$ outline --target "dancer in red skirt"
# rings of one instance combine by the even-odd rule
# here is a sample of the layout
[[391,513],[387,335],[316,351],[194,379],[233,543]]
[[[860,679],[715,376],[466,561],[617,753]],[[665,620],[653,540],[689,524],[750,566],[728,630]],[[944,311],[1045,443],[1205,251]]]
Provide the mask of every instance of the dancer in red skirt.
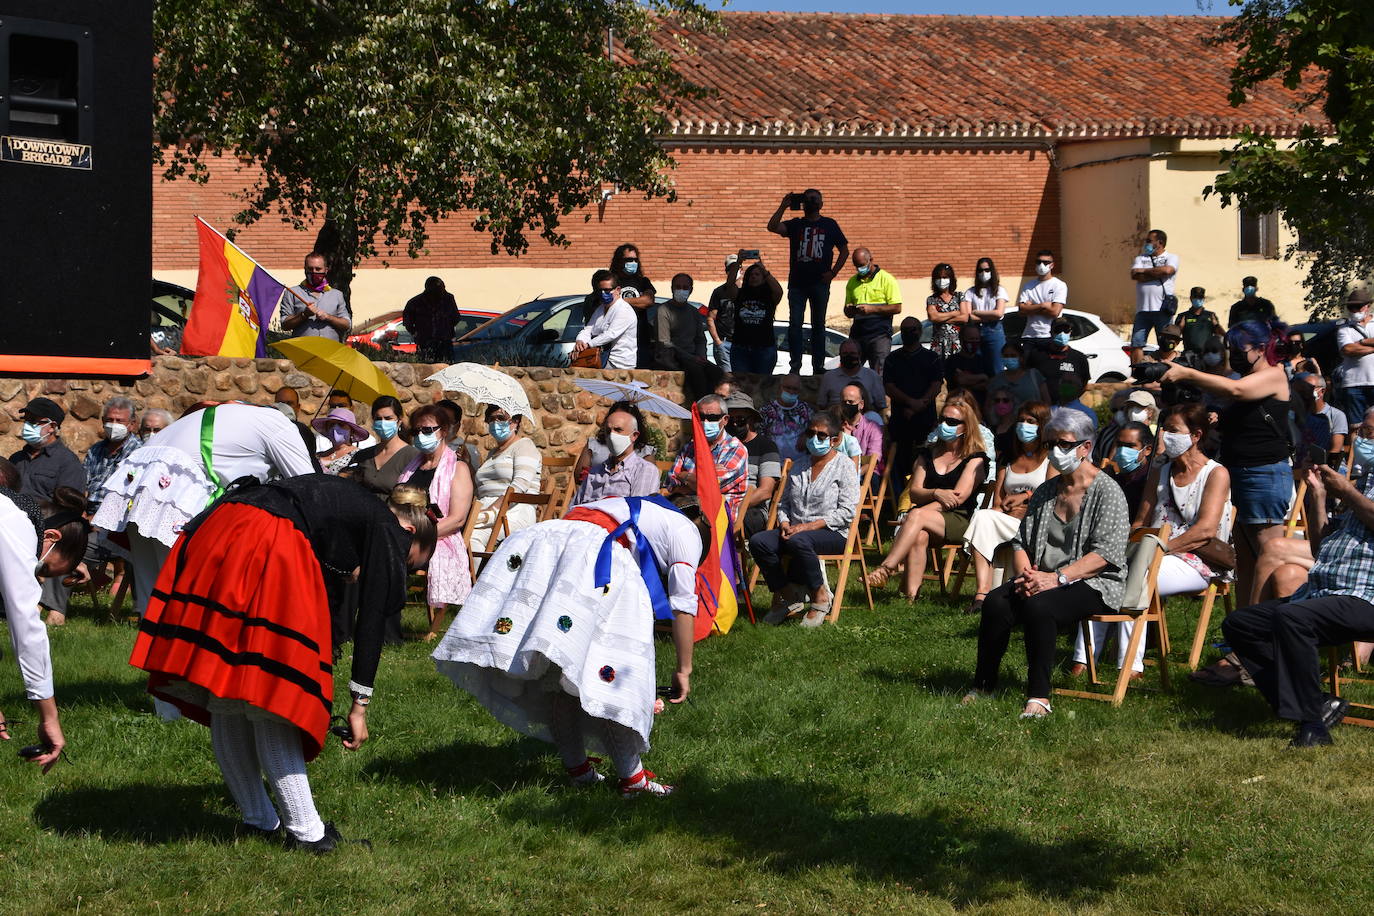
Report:
[[[386,618],[402,611],[408,572],[425,564],[435,544],[435,524],[426,513],[427,496],[415,488],[397,487],[386,504],[352,481],[325,475],[308,475],[234,490],[185,526],[158,578],[131,657],[131,664],[150,672],[148,692],[177,706],[185,716],[209,726],[215,756],[248,831],[271,835],[284,825],[263,786],[264,773],[280,806],[289,843],[318,852],[330,852],[341,838],[316,812],[304,765],[319,754],[327,735],[333,699],[333,665],[336,647],[352,636],[354,647],[349,687],[353,702],[348,718],[353,737],[344,746],[356,750],[367,738],[366,713],[380,656]],[[357,621],[339,619],[343,583],[356,575],[359,598]]]

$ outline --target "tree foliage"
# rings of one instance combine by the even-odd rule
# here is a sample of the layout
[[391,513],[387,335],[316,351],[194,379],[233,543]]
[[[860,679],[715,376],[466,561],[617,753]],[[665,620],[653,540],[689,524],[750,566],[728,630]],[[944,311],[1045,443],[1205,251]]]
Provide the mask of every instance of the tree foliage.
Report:
[[1206,192],[1258,212],[1278,211],[1300,239],[1285,254],[1299,257],[1308,265],[1307,298],[1316,311],[1332,312],[1350,284],[1374,276],[1374,171],[1369,167],[1374,150],[1374,4],[1366,0],[1230,0],[1241,12],[1223,26],[1220,41],[1234,43],[1240,54],[1231,76],[1231,104],[1242,105],[1249,90],[1271,79],[1298,93],[1300,108],[1324,115],[1327,123],[1306,126],[1291,145],[1252,132],[1244,134],[1223,159],[1228,168]]
[[[298,229],[319,220],[317,247],[333,256],[332,281],[346,288],[359,259],[402,249],[418,257],[435,219],[470,210],[473,228],[490,236],[491,251],[524,252],[533,233],[553,244],[566,244],[559,221],[596,201],[607,186],[672,198],[671,160],[657,142],[677,102],[699,91],[673,70],[669,55],[652,41],[657,16],[674,15],[696,27],[714,28],[715,16],[694,0],[156,0],[155,155],[166,177],[206,181],[218,156],[259,163],[263,178],[245,194],[235,221],[244,226],[278,210]],[[608,29],[614,31],[616,54],[607,58]]]

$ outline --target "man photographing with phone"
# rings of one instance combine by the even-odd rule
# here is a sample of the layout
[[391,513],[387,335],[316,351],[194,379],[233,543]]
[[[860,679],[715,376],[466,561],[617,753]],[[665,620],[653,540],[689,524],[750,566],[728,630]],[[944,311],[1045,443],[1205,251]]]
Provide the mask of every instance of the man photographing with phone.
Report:
[[901,312],[901,293],[895,277],[876,265],[868,248],[860,247],[853,252],[852,261],[856,272],[846,285],[844,314],[853,320],[849,336],[859,344],[864,359],[873,370],[880,374],[891,349],[893,329],[893,317]]
[[[809,189],[799,194],[785,194],[767,226],[768,231],[789,239],[789,271],[788,280],[790,369],[793,374],[800,372],[804,353],[809,349],[814,374],[819,375],[825,371],[825,320],[831,284],[849,256],[846,237],[835,220],[820,215],[824,200],[819,190]],[[783,212],[788,209],[801,209],[803,217],[782,221]],[[809,303],[810,341],[806,340],[802,328]]]

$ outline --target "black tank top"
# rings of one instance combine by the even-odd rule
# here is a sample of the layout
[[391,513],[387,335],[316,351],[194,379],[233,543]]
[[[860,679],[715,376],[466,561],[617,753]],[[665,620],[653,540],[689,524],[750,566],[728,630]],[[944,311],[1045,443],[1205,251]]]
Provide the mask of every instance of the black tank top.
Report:
[[[974,461],[982,464],[987,461],[986,456],[980,453],[961,460],[947,474],[940,474],[934,467],[932,450],[922,451],[920,458],[925,471],[924,486],[929,489],[955,489],[969,464]],[[978,480],[978,485],[974,487],[969,497],[952,511],[968,514],[977,508],[977,501],[982,489],[982,481]]]
[[1288,428],[1289,403],[1270,396],[1260,400],[1237,401],[1227,406],[1221,413],[1218,426],[1221,434],[1220,462],[1228,468],[1244,468],[1261,466],[1289,460],[1291,456]]

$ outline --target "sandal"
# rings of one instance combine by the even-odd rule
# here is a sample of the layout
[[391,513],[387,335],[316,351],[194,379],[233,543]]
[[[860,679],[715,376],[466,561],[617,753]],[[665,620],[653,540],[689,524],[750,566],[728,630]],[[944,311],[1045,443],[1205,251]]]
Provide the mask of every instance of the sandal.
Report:
[[1053,712],[1051,705],[1046,701],[1034,698],[1026,700],[1028,706],[1034,705],[1040,707],[1040,711],[1024,711],[1019,715],[1019,719],[1041,719],[1046,717]]
[[884,586],[892,576],[896,574],[899,570],[887,566],[882,563],[868,573],[865,579],[865,583],[871,588],[880,588]]
[[1068,676],[1075,678],[1082,677],[1088,670],[1086,663],[1074,663],[1068,670]]
[[969,607],[963,612],[967,615],[980,614],[987,593],[976,593]]
[[1232,664],[1224,658],[1212,665],[1195,670],[1188,675],[1189,679],[1197,683],[1216,688],[1227,688],[1235,686],[1241,682],[1244,675],[1242,668]]

